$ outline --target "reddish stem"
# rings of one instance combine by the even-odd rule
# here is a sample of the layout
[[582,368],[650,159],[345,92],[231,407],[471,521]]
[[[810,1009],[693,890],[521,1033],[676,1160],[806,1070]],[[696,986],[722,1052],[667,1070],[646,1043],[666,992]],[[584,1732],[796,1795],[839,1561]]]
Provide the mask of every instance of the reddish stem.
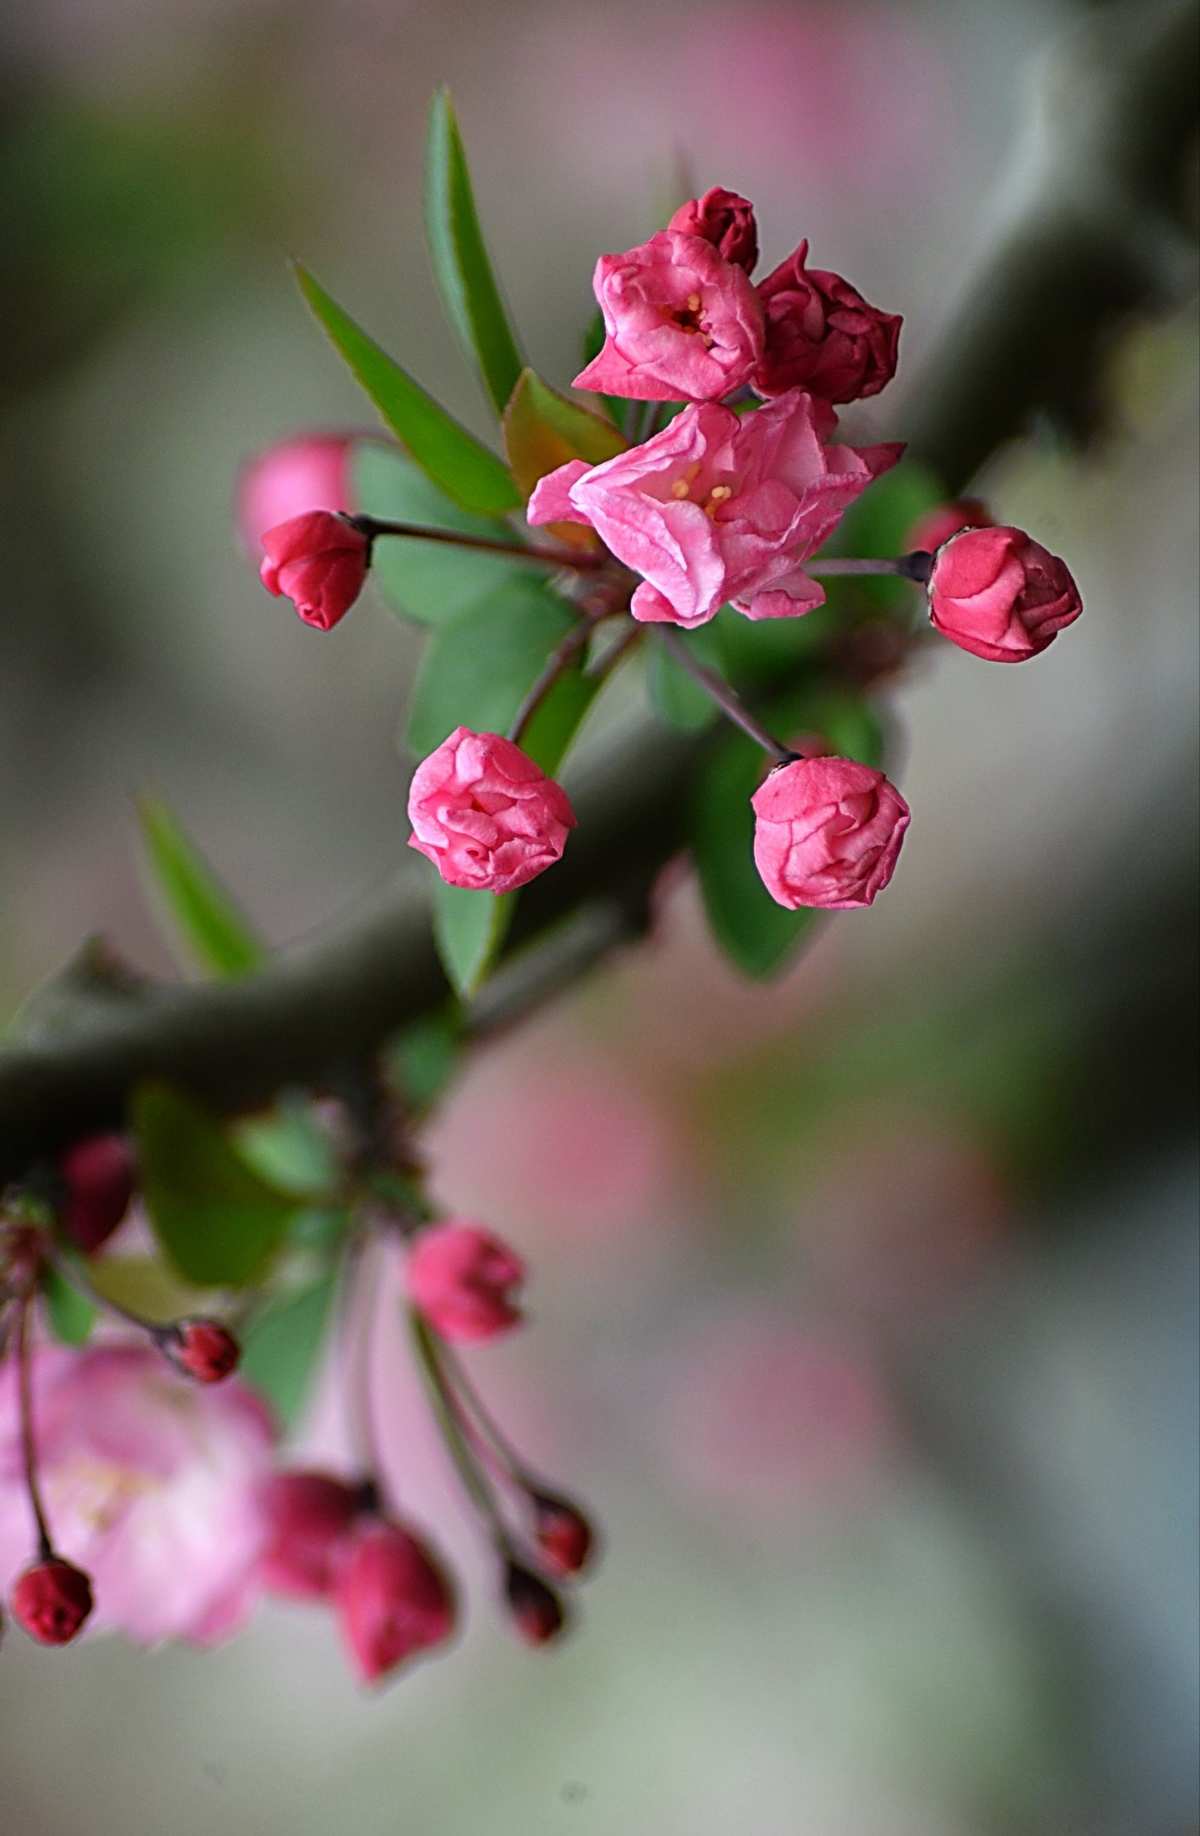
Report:
[[33,1297],[27,1296],[21,1300],[17,1319],[16,1352],[18,1375],[18,1399],[21,1445],[25,1483],[36,1526],[39,1560],[44,1561],[52,1560],[54,1552],[38,1482],[33,1423],[30,1332],[28,1330]]

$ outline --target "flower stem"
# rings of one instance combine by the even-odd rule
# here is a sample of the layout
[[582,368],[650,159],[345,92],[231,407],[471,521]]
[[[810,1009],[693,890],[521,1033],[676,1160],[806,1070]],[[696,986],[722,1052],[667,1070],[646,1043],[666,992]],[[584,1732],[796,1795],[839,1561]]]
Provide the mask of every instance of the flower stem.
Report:
[[590,639],[596,620],[582,619],[572,627],[551,654],[545,666],[525,696],[510,726],[507,736],[512,743],[519,744],[534,716],[552,689]]
[[448,1348],[443,1348],[443,1370],[464,1416],[467,1432],[489,1446],[492,1456],[515,1484],[524,1490],[534,1489],[537,1481],[500,1428],[469,1379],[460,1359]]
[[929,579],[933,556],[925,551],[915,551],[901,557],[883,558],[814,557],[803,563],[808,573],[830,575],[878,575],[897,576],[923,584]]
[[518,543],[466,534],[461,532],[380,519],[367,515],[352,515],[344,519],[370,541],[382,536],[396,536],[442,543],[461,548],[498,554],[525,563],[541,563],[557,569],[568,569],[579,572],[596,572],[607,564],[607,556],[599,553],[579,551],[562,546],[533,547]]
[[727,718],[740,729],[778,763],[787,763],[797,756],[766,730],[722,677],[699,662],[675,630],[664,625],[656,628],[658,641],[674,659],[704,690]]
[[21,1444],[25,1483],[36,1526],[39,1560],[46,1561],[52,1559],[54,1552],[38,1482],[33,1423],[31,1366],[31,1350],[29,1338],[29,1325],[32,1297],[26,1296],[20,1303],[17,1319],[16,1346]]
[[490,1486],[472,1453],[460,1419],[458,1408],[442,1366],[439,1348],[429,1327],[417,1309],[409,1308],[409,1324],[416,1357],[426,1382],[427,1391],[445,1443],[465,1491],[490,1529],[500,1550],[506,1555],[510,1554],[510,1539]]

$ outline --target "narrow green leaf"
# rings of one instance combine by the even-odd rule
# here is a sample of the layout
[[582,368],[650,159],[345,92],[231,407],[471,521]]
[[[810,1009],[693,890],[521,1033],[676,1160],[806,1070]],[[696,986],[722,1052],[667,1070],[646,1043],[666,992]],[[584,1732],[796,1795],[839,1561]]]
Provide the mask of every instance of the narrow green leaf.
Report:
[[327,1196],[336,1188],[340,1172],[330,1139],[319,1126],[306,1099],[296,1095],[284,1095],[271,1112],[246,1119],[235,1125],[231,1135],[245,1159],[271,1186],[311,1202]]
[[[371,579],[388,604],[406,618],[425,624],[445,624],[523,572],[519,563],[502,556],[411,538],[386,538],[374,544]],[[445,495],[407,455],[379,440],[362,441],[353,455],[354,500],[359,509],[376,517],[496,539],[496,522],[463,511]]]
[[88,1340],[96,1318],[97,1308],[52,1266],[44,1270],[41,1281],[41,1289],[47,1321],[54,1336],[60,1343],[74,1347],[82,1346]]
[[147,1084],[135,1093],[132,1112],[144,1198],[152,1228],[170,1263],[187,1280],[201,1286],[245,1286],[262,1277],[281,1244],[298,1205],[295,1197],[281,1193],[261,1179],[231,1144],[215,1120],[189,1098],[163,1084]]
[[502,460],[460,425],[333,300],[303,267],[297,266],[297,278],[307,303],[388,426],[435,483],[464,509],[496,516],[521,506],[520,494]]
[[516,895],[511,893],[499,896],[487,892],[452,887],[437,879],[434,893],[433,930],[438,952],[453,987],[462,999],[470,998],[484,981],[503,942],[513,915]]
[[[527,496],[542,477],[574,458],[596,465],[625,451],[628,443],[608,420],[550,387],[529,367],[522,372],[504,412],[503,425],[505,449],[514,478]],[[578,534],[585,534],[580,525],[571,526]]]
[[215,1299],[213,1290],[183,1281],[161,1257],[149,1255],[106,1255],[95,1260],[89,1271],[92,1284],[103,1297],[151,1321],[164,1322],[196,1313],[212,1313]]
[[477,363],[486,389],[498,415],[502,414],[521,371],[522,359],[496,283],[478,219],[465,151],[448,90],[436,91],[431,108],[426,146],[425,181],[425,224],[432,265],[448,314],[469,356]]
[[245,1335],[239,1373],[271,1403],[284,1428],[290,1428],[297,1422],[308,1399],[330,1321],[336,1285],[333,1275],[273,1301],[257,1316]]
[[417,1109],[426,1109],[441,1096],[457,1069],[463,1031],[461,1017],[452,1003],[408,1027],[393,1043],[389,1056],[393,1073],[410,1105]]
[[[719,713],[712,699],[663,646],[656,643],[651,646],[648,661],[648,682],[652,705],[666,724],[684,732],[699,732],[712,724]],[[690,631],[680,631],[678,635],[701,663],[718,671],[722,671],[723,651],[720,635],[710,623]]]
[[137,799],[145,861],[163,905],[190,957],[211,975],[233,979],[251,972],[262,963],[265,953],[249,922],[165,802],[149,795]]

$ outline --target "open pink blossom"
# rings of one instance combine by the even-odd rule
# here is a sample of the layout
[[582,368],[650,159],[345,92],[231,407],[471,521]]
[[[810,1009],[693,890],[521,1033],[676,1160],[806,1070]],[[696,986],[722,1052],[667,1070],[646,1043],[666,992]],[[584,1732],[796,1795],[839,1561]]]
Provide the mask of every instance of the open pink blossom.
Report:
[[741,267],[750,274],[758,260],[758,238],[755,214],[752,204],[741,195],[721,187],[712,187],[700,198],[688,200],[675,211],[668,225],[669,230],[701,237],[710,242],[724,259]]
[[522,1318],[514,1297],[527,1274],[520,1257],[498,1237],[477,1225],[456,1219],[421,1230],[409,1252],[406,1265],[406,1285],[411,1301],[445,1339],[472,1343],[492,1338],[516,1326]]
[[845,510],[904,450],[898,443],[859,448],[827,443],[836,423],[832,410],[797,389],[742,417],[715,403],[686,408],[658,436],[593,468],[573,460],[541,480],[530,499],[527,516],[534,525],[572,519],[592,525],[615,555],[644,577],[630,604],[635,618],[692,627],[710,620],[726,600],[751,619],[801,615],[824,601],[824,591],[802,568],[834,531]]
[[370,544],[366,536],[343,517],[320,510],[310,510],[266,531],[262,538],[264,557],[259,572],[263,584],[272,595],[290,598],[303,621],[321,630],[330,631],[354,604],[365,582],[370,559]]
[[632,250],[600,256],[592,281],[607,334],[601,351],[575,379],[575,387],[641,400],[715,401],[749,383],[763,350],[762,307],[742,267],[724,257],[705,237],[666,229]]
[[308,511],[348,512],[354,509],[351,468],[355,437],[347,433],[306,433],[281,440],[248,460],[239,473],[236,489],[236,513],[240,537],[249,554],[256,554],[266,531]]
[[1065,563],[1016,527],[997,527],[965,529],[939,547],[928,586],[931,622],[938,631],[960,647],[986,660],[1012,663],[1030,659],[1045,649],[1062,629],[1079,617],[1083,607],[1078,588]]
[[852,285],[834,272],[806,268],[808,245],[806,240],[760,284],[757,291],[765,313],[764,356],[754,383],[762,394],[771,396],[799,386],[823,400],[837,404],[874,396],[890,381],[896,370],[901,318],[872,307]]
[[787,908],[851,909],[868,906],[891,879],[910,817],[908,806],[883,773],[848,759],[825,756],[796,760],[772,771],[751,800],[756,819],[753,859],[771,897]]
[[[38,1462],[49,1519],[59,1554],[91,1576],[96,1603],[88,1629],[119,1630],[138,1642],[152,1645],[169,1638],[213,1643],[237,1630],[256,1594],[255,1569],[265,1536],[260,1490],[271,1468],[273,1429],[261,1401],[235,1379],[213,1387],[192,1385],[172,1372],[152,1347],[98,1343],[80,1352],[44,1346],[35,1355],[33,1389]],[[0,1378],[0,1582],[6,1589],[29,1562],[31,1525],[22,1479],[15,1377],[11,1363]]]
[[334,1602],[342,1634],[355,1667],[364,1683],[378,1682],[404,1661],[446,1640],[454,1629],[455,1599],[449,1580],[421,1539],[398,1524],[377,1519],[366,1521],[352,1536],[334,1580]]
[[410,790],[407,813],[414,829],[407,844],[426,856],[449,885],[505,893],[523,886],[561,858],[575,816],[565,792],[513,743],[501,736],[459,727],[416,768]]

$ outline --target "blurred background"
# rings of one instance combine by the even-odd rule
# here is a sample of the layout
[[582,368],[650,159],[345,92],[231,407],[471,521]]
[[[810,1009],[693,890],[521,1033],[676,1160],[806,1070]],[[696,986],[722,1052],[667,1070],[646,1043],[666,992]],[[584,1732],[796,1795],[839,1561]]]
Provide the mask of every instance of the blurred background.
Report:
[[[1196,336],[1186,257],[1174,305],[1128,323],[1099,382],[1106,425],[1082,453],[1049,421],[993,460],[975,488],[1071,562],[1088,614],[1033,670],[991,670],[945,645],[893,697],[914,821],[897,881],[874,912],[836,920],[779,986],[746,986],[716,959],[687,881],[671,885],[653,938],[470,1066],[430,1133],[438,1192],[509,1235],[534,1264],[534,1324],[485,1364],[533,1454],[596,1506],[608,1547],[576,1638],[551,1656],[513,1646],[478,1571],[463,1648],[367,1700],[353,1686],[323,1615],[264,1609],[245,1638],[211,1656],[92,1643],[66,1659],[11,1638],[0,1662],[0,1768],[6,1829],[43,1836],[128,1832],[492,1836],[1119,1836],[1181,1836],[1196,1828],[1197,1612],[1196,1188],[1191,1124],[1196,768]],[[393,0],[38,0],[0,27],[0,215],[7,330],[0,366],[0,500],[5,574],[0,985],[6,1011],[95,929],[146,970],[170,970],[138,883],[132,797],[162,791],[274,941],[290,942],[353,908],[397,871],[406,832],[398,725],[420,638],[377,604],[320,638],[261,590],[235,539],[231,506],[238,463],[286,432],[363,423],[364,407],[294,295],[284,257],[295,252],[464,419],[485,432],[481,402],[436,307],[420,230],[420,149],[431,88],[452,83],[497,264],[533,361],[560,384],[573,374],[595,253],[638,241],[672,204],[679,164],[755,199],[770,267],[799,240],[906,321],[901,380],[856,426],[903,437],[905,396],[1005,206],[1020,104],[1041,51],[1080,15],[1065,3],[666,0],[663,5]],[[396,1469],[414,1509],[469,1566],[457,1500],[415,1408],[398,1348],[383,1345]]]

